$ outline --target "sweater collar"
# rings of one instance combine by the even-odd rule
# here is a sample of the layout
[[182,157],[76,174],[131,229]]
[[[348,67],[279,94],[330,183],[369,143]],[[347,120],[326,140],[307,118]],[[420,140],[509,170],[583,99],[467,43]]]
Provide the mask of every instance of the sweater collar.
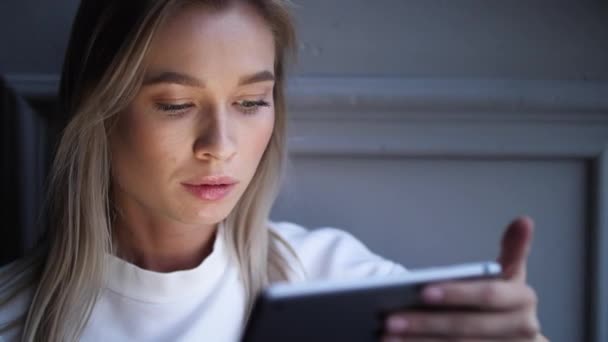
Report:
[[190,269],[164,273],[147,270],[130,263],[111,254],[106,254],[107,280],[106,288],[123,296],[141,301],[159,303],[172,301],[196,293],[200,293],[213,287],[217,282],[221,280],[227,269],[228,259],[224,246],[225,232],[224,225],[220,223],[211,252],[197,267]]

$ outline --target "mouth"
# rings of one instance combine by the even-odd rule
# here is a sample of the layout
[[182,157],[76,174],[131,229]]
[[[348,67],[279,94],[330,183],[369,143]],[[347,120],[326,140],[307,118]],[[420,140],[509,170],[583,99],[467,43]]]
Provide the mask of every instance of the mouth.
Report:
[[187,190],[198,198],[203,200],[212,201],[216,201],[221,199],[227,196],[233,189],[236,185],[236,183],[231,184],[221,184],[213,185],[203,184],[199,185],[183,184]]
[[224,198],[235,188],[239,181],[231,177],[221,175],[219,176],[208,176],[183,183],[182,184],[189,192],[199,199],[209,201],[217,201]]

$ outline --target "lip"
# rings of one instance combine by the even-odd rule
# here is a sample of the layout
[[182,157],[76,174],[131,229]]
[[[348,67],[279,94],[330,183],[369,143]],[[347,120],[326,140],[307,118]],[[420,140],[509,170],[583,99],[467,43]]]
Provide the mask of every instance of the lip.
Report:
[[210,201],[216,201],[225,197],[235,188],[239,181],[229,176],[220,175],[215,176],[207,176],[189,181],[182,184],[188,191],[200,199]]
[[211,176],[206,176],[198,178],[192,179],[181,184],[192,186],[213,185],[230,185],[238,183],[238,180],[232,177],[225,175],[209,175]]

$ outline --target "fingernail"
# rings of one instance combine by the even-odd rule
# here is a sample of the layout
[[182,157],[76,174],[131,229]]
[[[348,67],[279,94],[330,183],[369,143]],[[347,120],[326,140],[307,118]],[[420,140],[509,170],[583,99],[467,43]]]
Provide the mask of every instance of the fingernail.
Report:
[[393,333],[400,333],[404,332],[407,328],[408,326],[408,322],[405,318],[401,317],[390,317],[387,321],[387,328],[388,332]]
[[442,289],[438,287],[434,286],[431,286],[426,288],[423,292],[423,297],[425,301],[432,303],[436,303],[442,301],[444,296],[444,293]]

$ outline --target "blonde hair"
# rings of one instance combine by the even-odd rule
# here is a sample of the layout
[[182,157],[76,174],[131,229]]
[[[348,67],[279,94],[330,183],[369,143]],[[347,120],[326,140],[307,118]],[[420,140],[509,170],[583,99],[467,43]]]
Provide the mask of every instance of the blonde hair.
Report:
[[[157,0],[153,1],[83,0],[76,16],[62,74],[60,96],[68,123],[60,140],[50,174],[48,204],[49,223],[48,246],[42,255],[25,259],[0,274],[2,283],[13,274],[24,275],[9,285],[0,287],[0,305],[20,290],[35,283],[36,291],[25,320],[23,341],[73,341],[78,339],[89,318],[104,283],[104,254],[112,253],[111,232],[110,160],[108,144],[108,132],[117,114],[132,101],[142,82],[145,56],[156,31],[171,13],[190,3],[209,4],[220,10],[236,1],[226,0]],[[250,312],[255,295],[272,280],[269,275],[275,274],[284,279],[289,277],[289,264],[279,249],[280,239],[268,229],[268,216],[279,189],[286,154],[285,147],[286,105],[284,95],[285,61],[295,44],[294,28],[284,0],[252,0],[247,2],[254,6],[270,26],[275,38],[275,124],[272,136],[250,184],[224,223],[226,243],[238,264],[247,298],[246,314]]]

